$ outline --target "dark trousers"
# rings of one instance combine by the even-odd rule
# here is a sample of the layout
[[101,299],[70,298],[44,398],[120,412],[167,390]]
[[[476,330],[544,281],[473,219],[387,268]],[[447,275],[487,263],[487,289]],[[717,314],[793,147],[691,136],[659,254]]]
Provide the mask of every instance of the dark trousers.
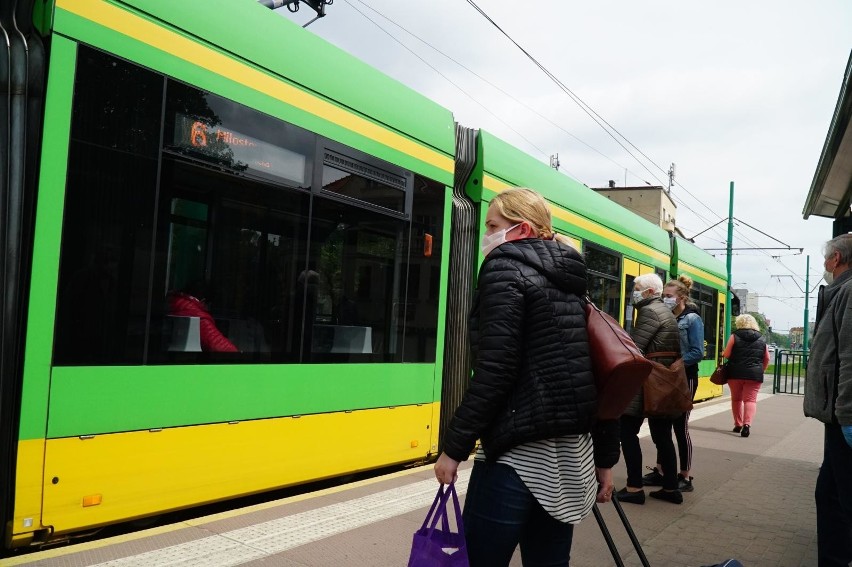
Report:
[[847,443],[838,424],[825,424],[824,459],[818,475],[815,492],[817,517],[818,555],[820,567],[847,567],[852,561],[852,448]]
[[[657,449],[657,459],[663,470],[663,488],[669,490],[678,489],[677,468],[677,458],[672,437],[673,418],[648,418],[650,433]],[[638,437],[638,433],[645,418],[623,415],[620,419],[620,430],[622,450],[627,470],[627,486],[637,488],[643,488],[642,475],[642,452]]]
[[463,518],[468,555],[471,567],[495,567],[508,566],[516,547],[520,545],[522,562],[525,567],[568,567],[573,535],[573,525],[560,522],[549,515],[537,501],[514,470],[506,464],[475,461],[469,483],[464,505]]
[[[688,426],[690,411],[688,411],[673,420],[673,428],[677,445],[677,449],[680,461],[680,470],[685,471],[691,470],[693,447]],[[692,399],[694,400],[698,385],[698,365],[690,365],[685,368]],[[657,463],[662,464],[658,455]]]

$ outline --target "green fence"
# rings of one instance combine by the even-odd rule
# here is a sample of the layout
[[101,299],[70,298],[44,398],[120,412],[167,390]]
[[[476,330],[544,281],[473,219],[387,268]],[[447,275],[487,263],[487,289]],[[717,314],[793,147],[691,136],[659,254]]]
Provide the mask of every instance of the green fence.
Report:
[[775,354],[774,370],[773,393],[782,393],[803,395],[807,361],[807,356],[805,351],[801,350],[777,350]]

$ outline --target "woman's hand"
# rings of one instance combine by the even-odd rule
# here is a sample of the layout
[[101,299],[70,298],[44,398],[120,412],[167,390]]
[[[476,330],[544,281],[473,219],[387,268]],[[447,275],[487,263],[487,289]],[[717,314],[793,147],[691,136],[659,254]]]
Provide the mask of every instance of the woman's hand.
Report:
[[443,452],[439,457],[434,467],[435,475],[438,481],[443,484],[450,484],[455,482],[458,478],[457,469],[458,471],[459,462],[449,457]]
[[600,468],[596,467],[596,476],[598,481],[599,487],[596,499],[596,502],[601,503],[609,502],[613,496],[614,487],[612,477],[612,468]]

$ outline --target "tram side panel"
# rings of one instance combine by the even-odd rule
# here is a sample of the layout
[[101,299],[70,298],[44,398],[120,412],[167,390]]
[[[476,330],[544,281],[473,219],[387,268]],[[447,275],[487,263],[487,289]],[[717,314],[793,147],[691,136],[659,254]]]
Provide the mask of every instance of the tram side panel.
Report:
[[[40,267],[32,283],[14,518],[7,530],[7,545],[20,545],[112,522],[354,471],[419,460],[435,452],[444,307],[451,161],[447,153],[320,100],[299,110],[261,93],[267,80],[242,61],[216,56],[203,71],[188,60],[194,53],[162,53],[143,36],[152,25],[123,26],[135,13],[123,11],[114,29],[104,17],[116,7],[90,14],[63,12],[76,7],[60,2],[56,22],[69,36],[84,35],[90,47],[53,35],[34,264]],[[201,335],[202,318],[239,352],[206,350]],[[172,312],[174,291],[206,301],[207,313]],[[230,99],[169,79],[165,71],[226,93]],[[234,82],[233,69],[243,66],[245,83]]]

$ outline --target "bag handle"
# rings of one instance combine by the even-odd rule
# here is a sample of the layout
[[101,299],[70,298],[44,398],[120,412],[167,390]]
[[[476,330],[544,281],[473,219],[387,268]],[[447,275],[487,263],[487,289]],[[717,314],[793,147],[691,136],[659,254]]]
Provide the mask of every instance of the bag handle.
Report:
[[649,359],[656,358],[680,358],[680,353],[672,351],[665,351],[663,352],[657,352],[645,354],[645,357]]
[[445,489],[445,485],[441,484],[431,507],[420,529],[426,528],[428,523],[428,537],[431,538],[437,526],[438,520],[442,519],[442,531],[449,532],[449,522],[447,512],[447,504],[452,496],[458,531],[460,533],[464,533],[461,510],[457,494],[454,483],[450,483]]

